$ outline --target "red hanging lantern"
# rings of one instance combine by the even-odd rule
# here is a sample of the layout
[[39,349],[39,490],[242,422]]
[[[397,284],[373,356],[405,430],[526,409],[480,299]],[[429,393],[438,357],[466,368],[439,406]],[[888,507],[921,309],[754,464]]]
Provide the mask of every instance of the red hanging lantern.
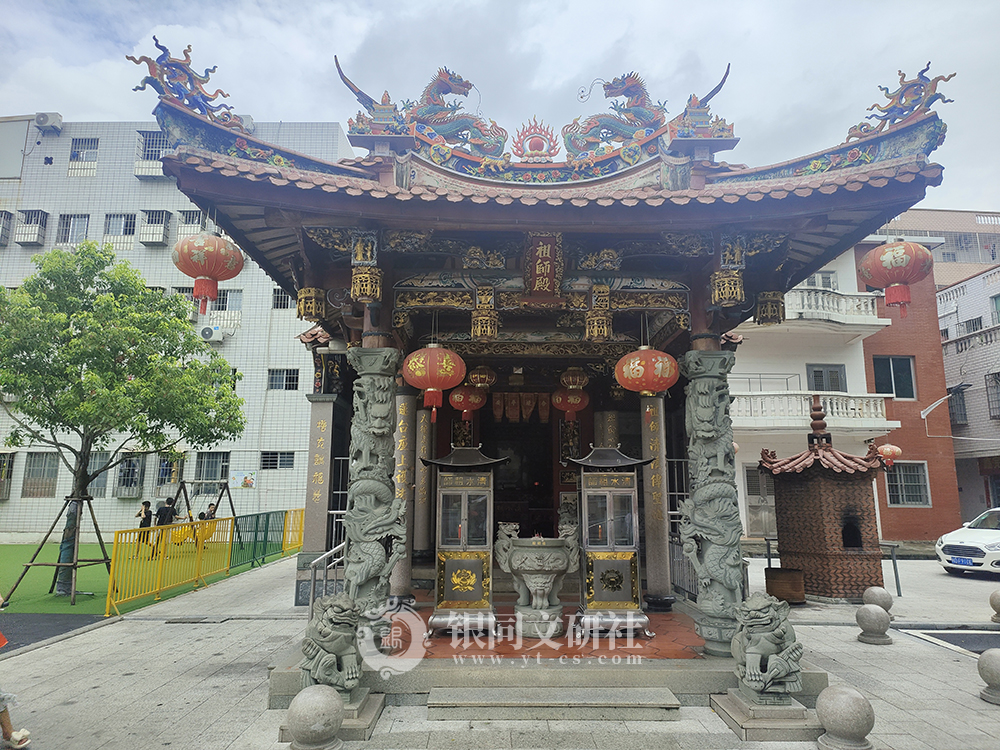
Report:
[[407,356],[403,363],[402,374],[406,383],[424,391],[423,407],[432,407],[432,422],[436,422],[437,407],[443,405],[442,391],[460,385],[467,374],[464,361],[455,353],[439,344],[430,344],[426,347],[414,352]]
[[891,444],[886,443],[877,447],[877,451],[882,458],[886,468],[890,468],[893,466],[894,460],[898,459],[902,454],[901,448]]
[[615,378],[622,387],[637,392],[642,396],[651,396],[667,390],[676,383],[679,377],[678,365],[675,359],[670,355],[647,346],[640,346],[638,350],[626,355],[619,360],[615,368]]
[[481,408],[487,403],[487,396],[484,389],[467,385],[463,385],[452,390],[449,396],[449,401],[453,408],[462,411],[462,421],[472,421],[472,412]]
[[576,388],[573,389],[561,387],[552,394],[551,400],[552,406],[566,412],[566,422],[576,421],[576,413],[586,408],[589,403],[589,396],[584,390]]
[[218,298],[218,282],[232,279],[240,273],[244,265],[244,257],[239,248],[227,238],[216,234],[204,232],[180,239],[175,245],[172,252],[173,263],[183,273],[194,278],[193,298],[200,301],[199,310],[200,314],[207,313],[207,302]]
[[868,286],[885,289],[885,302],[887,306],[899,306],[901,317],[906,317],[907,313],[906,305],[911,301],[909,285],[925,279],[933,268],[933,255],[920,244],[898,240],[878,246],[867,253],[860,264],[859,273]]

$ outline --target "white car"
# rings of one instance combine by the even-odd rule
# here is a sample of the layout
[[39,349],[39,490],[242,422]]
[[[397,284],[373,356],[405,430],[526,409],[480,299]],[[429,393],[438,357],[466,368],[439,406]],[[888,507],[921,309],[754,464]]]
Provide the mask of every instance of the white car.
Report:
[[1000,574],[1000,508],[994,508],[983,513],[973,521],[963,524],[963,528],[943,535],[936,541],[936,552],[939,560],[948,574],[959,575],[966,571],[984,571]]

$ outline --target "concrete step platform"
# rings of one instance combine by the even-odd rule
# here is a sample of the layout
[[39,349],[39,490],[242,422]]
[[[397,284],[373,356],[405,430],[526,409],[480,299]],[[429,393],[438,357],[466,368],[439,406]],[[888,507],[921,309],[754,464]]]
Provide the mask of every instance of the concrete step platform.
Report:
[[626,720],[668,721],[680,719],[680,702],[668,688],[641,688],[578,687],[572,688],[530,687],[498,688],[488,687],[471,689],[438,687],[430,690],[427,700],[428,720],[568,720],[617,721]]

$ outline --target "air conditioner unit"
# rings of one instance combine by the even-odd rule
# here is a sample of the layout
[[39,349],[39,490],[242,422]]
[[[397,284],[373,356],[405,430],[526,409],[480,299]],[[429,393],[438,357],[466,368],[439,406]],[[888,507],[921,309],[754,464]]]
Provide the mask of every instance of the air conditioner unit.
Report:
[[205,326],[200,329],[200,335],[203,340],[207,342],[221,342],[223,339],[223,333],[221,330],[220,326]]
[[49,132],[60,133],[62,129],[62,118],[61,114],[53,112],[47,113],[36,113],[34,120],[34,124],[40,131]]

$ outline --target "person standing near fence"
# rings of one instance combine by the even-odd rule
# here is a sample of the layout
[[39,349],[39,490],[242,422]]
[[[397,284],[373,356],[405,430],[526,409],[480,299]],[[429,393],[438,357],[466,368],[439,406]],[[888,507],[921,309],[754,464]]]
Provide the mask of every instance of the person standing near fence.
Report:
[[139,537],[140,543],[148,543],[149,535],[149,528],[152,524],[153,516],[150,505],[150,501],[143,501],[140,508],[135,517],[140,518],[139,528],[147,530],[141,531]]
[[175,498],[167,498],[164,505],[156,510],[156,526],[170,525],[178,515],[175,505]]
[[[0,734],[2,734],[2,740],[4,748],[25,748],[30,744],[29,731],[25,729],[14,731],[8,708],[17,704],[14,694],[5,693],[0,686]],[[5,637],[0,632],[0,649],[8,643]],[[5,600],[0,595],[0,605]]]

